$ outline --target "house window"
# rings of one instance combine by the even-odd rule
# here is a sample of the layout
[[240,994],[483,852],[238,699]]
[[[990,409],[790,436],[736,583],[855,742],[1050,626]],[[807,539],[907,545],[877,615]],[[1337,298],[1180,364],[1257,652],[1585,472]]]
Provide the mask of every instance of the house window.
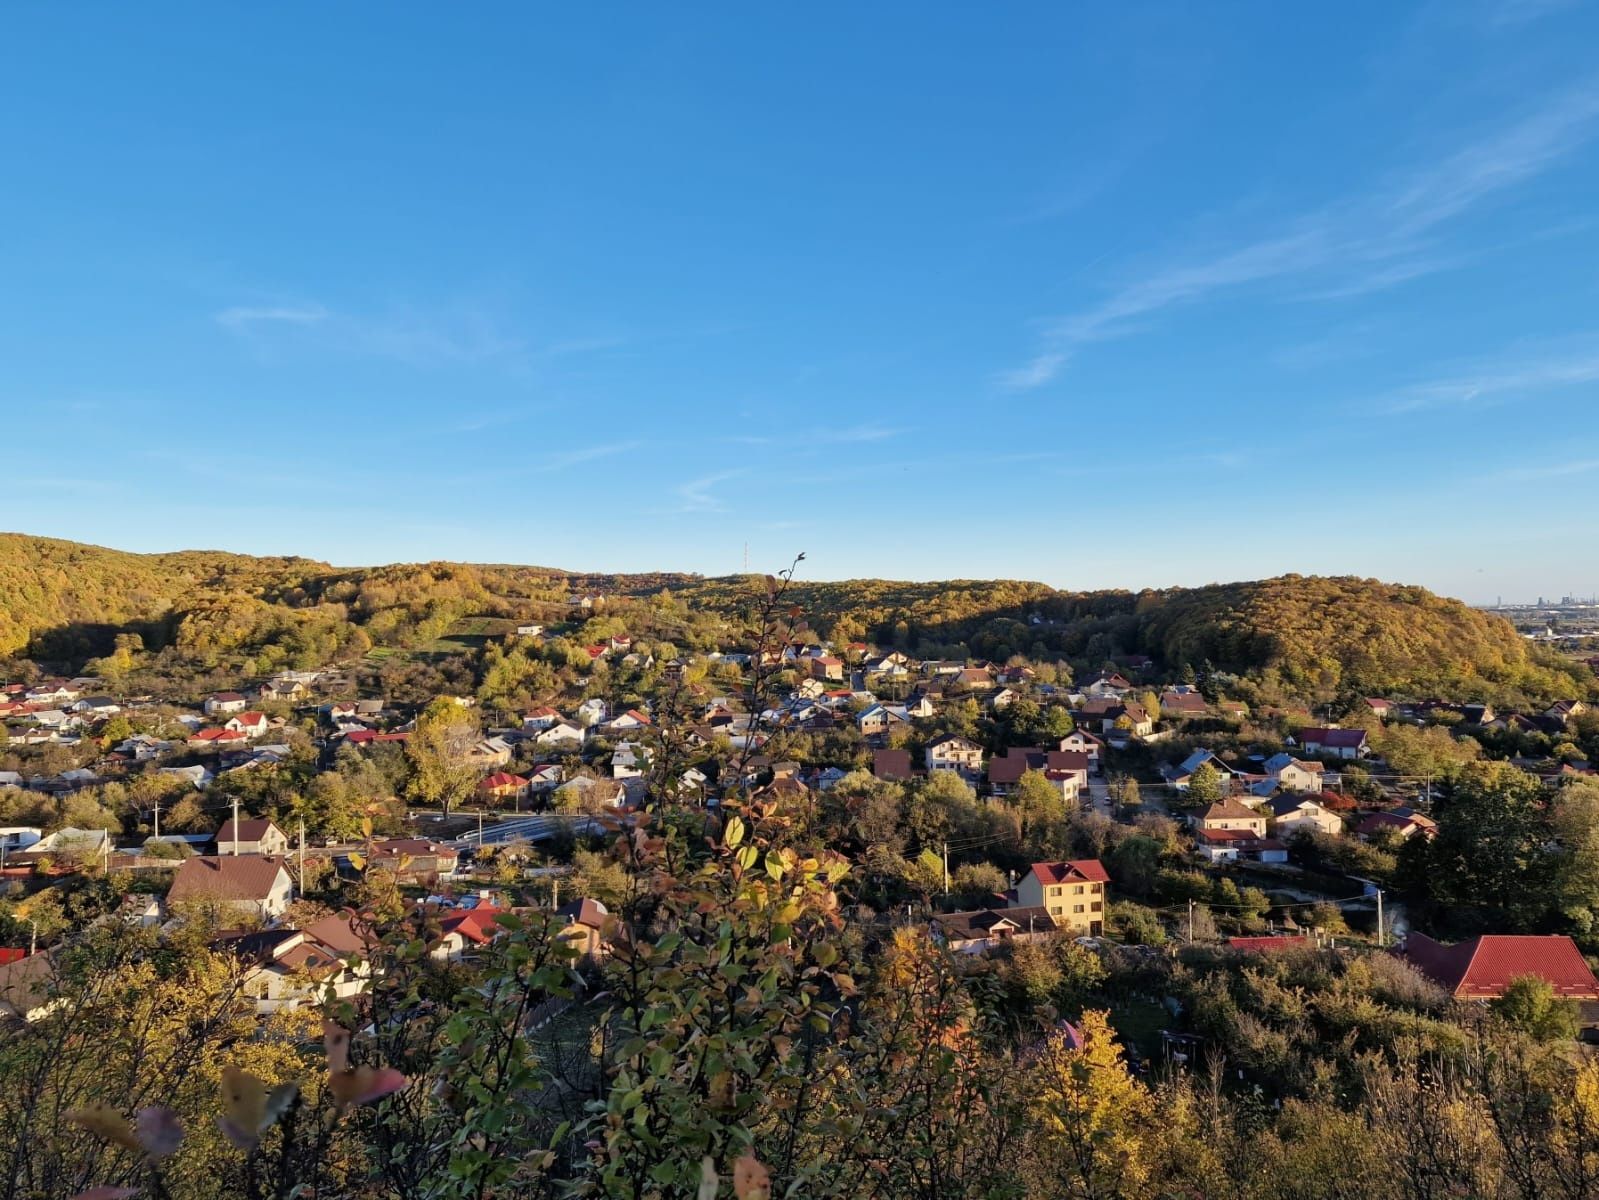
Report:
[[1080,914],[1084,912],[1084,907],[1081,903],[1073,906],[1073,910],[1074,914]]
[[1090,909],[1093,912],[1098,913],[1102,911],[1103,906],[1101,902],[1096,901],[1091,904]]
[[1074,885],[1073,890],[1073,894],[1079,895],[1083,893],[1083,885]]

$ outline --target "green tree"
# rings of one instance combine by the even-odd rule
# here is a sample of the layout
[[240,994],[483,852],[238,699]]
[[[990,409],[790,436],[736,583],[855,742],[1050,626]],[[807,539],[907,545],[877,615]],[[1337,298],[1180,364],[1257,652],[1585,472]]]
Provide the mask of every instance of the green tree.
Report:
[[1226,787],[1223,774],[1207,761],[1193,771],[1189,780],[1187,795],[1190,802],[1197,805],[1207,805],[1220,800],[1225,795]]
[[406,743],[406,756],[413,770],[408,789],[410,795],[421,803],[438,806],[446,813],[472,795],[480,772],[469,756],[478,739],[479,727],[473,711],[442,697],[429,705],[417,719],[415,729]]
[[1549,981],[1537,975],[1522,975],[1511,980],[1503,995],[1490,1002],[1490,1007],[1513,1026],[1540,1042],[1569,1041],[1577,1036],[1580,1020],[1578,1001],[1557,995]]

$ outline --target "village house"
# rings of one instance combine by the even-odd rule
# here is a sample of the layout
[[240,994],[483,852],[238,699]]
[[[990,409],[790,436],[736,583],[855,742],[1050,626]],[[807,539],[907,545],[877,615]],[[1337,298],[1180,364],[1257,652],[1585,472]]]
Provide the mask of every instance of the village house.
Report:
[[1108,901],[1108,874],[1097,858],[1047,863],[1035,863],[1007,897],[1009,910],[1044,909],[1060,928],[1075,934],[1096,937],[1103,935],[1105,906]]
[[895,651],[868,663],[866,667],[867,674],[882,676],[888,678],[907,678],[912,672],[910,661],[904,654]]
[[579,962],[603,957],[615,928],[615,920],[601,901],[583,898],[557,908],[553,915],[567,923],[558,936],[576,949]]
[[1203,748],[1196,748],[1181,763],[1162,767],[1162,776],[1169,785],[1179,792],[1187,792],[1194,773],[1204,766],[1209,766],[1220,775],[1224,787],[1230,787],[1236,772],[1211,751]]
[[1275,787],[1285,791],[1318,793],[1323,790],[1323,767],[1318,763],[1303,761],[1283,752],[1266,759],[1264,769],[1270,781]]
[[982,775],[984,754],[981,746],[967,738],[951,733],[934,739],[926,747],[924,765],[929,772],[944,770],[954,771],[967,778],[974,779]]
[[636,709],[629,709],[607,723],[604,728],[607,733],[614,734],[627,734],[640,732],[651,727],[651,720],[647,715]]
[[479,782],[477,789],[480,796],[492,804],[516,803],[526,798],[530,792],[530,780],[516,774],[505,772],[497,772],[487,776]]
[[440,923],[440,937],[430,951],[430,957],[447,961],[461,961],[471,950],[490,944],[500,931],[496,918],[502,910],[486,905],[480,905],[474,908],[455,911],[442,916]]
[[197,790],[202,790],[210,784],[214,777],[213,773],[204,766],[199,764],[185,767],[157,767],[157,774],[183,780]]
[[841,659],[831,656],[821,656],[810,660],[810,671],[813,678],[828,681],[842,681],[845,677],[845,664]]
[[243,694],[236,692],[220,692],[211,695],[204,702],[202,706],[204,713],[208,716],[224,715],[242,712],[247,708],[247,700]]
[[1203,831],[1238,831],[1248,833],[1255,837],[1265,837],[1267,828],[1267,817],[1261,812],[1232,797],[1227,797],[1209,805],[1195,819],[1196,828]]
[[637,743],[627,741],[619,742],[612,754],[611,765],[612,779],[640,778],[649,765],[649,756],[647,751]]
[[557,763],[537,764],[530,772],[528,777],[531,792],[538,793],[550,791],[557,787],[566,777],[561,765]]
[[872,704],[856,716],[857,727],[862,736],[870,738],[886,736],[892,728],[903,727],[908,724],[903,711],[881,704]]
[[1058,749],[1067,752],[1082,753],[1096,768],[1100,762],[1104,745],[1103,739],[1091,732],[1083,729],[1074,729],[1071,733],[1059,740]]
[[541,731],[549,729],[562,721],[562,717],[558,710],[548,706],[540,706],[532,709],[523,715],[522,728],[527,731]]
[[1081,690],[1085,696],[1100,699],[1119,699],[1135,686],[1121,674],[1112,672],[1097,675]]
[[1302,794],[1288,793],[1272,800],[1267,804],[1274,820],[1274,833],[1282,838],[1298,832],[1319,832],[1331,835],[1342,834],[1343,822],[1337,814],[1323,807],[1316,798]]
[[910,780],[913,776],[912,759],[909,751],[904,749],[879,749],[873,751],[873,760],[872,773],[876,779],[891,782],[901,782]]
[[587,737],[584,729],[570,722],[562,720],[539,731],[533,739],[534,743],[540,747],[551,748],[559,746],[581,746]]
[[1162,719],[1169,721],[1177,721],[1205,717],[1208,712],[1208,707],[1202,695],[1194,691],[1177,692],[1173,691],[1161,692],[1159,699],[1159,709]]
[[330,987],[337,997],[348,998],[365,990],[369,973],[365,962],[348,963],[340,953],[314,940],[306,931],[278,928],[222,936],[213,944],[217,949],[232,954],[241,965],[241,993],[254,1004],[257,1015],[264,1016],[322,1003]]
[[513,755],[513,748],[503,737],[495,736],[480,741],[468,751],[467,758],[479,767],[494,768],[502,768],[509,763]]
[[1222,828],[1202,829],[1195,832],[1196,852],[1210,863],[1232,862],[1242,858],[1251,858],[1264,863],[1282,863],[1288,860],[1287,846],[1280,839],[1259,836],[1251,830]]
[[235,856],[199,856],[186,859],[179,868],[167,897],[169,905],[188,903],[207,903],[230,907],[241,915],[265,921],[275,920],[285,912],[294,897],[293,881],[282,859],[263,855],[239,855]]
[[285,855],[289,847],[287,836],[270,819],[241,819],[236,823],[230,818],[219,829],[216,836],[216,846],[218,855]]
[[233,716],[223,725],[224,729],[239,733],[248,738],[257,738],[268,732],[269,722],[265,714],[258,712],[242,712]]
[[1395,834],[1403,840],[1419,834],[1430,839],[1437,834],[1437,823],[1425,815],[1408,809],[1396,809],[1390,811],[1375,813],[1364,818],[1356,827],[1355,832],[1361,838],[1367,840],[1386,834]]
[[626,788],[621,781],[612,779],[602,780],[579,775],[555,789],[555,795],[562,804],[584,810],[590,810],[605,807],[615,808],[623,806],[627,799]]
[[1483,1001],[1500,998],[1515,978],[1529,975],[1545,980],[1559,997],[1586,1002],[1599,1001],[1599,982],[1575,943],[1567,936],[1484,935],[1449,946],[1412,930],[1396,953],[1458,1000]]
[[261,685],[258,691],[259,698],[263,701],[293,702],[303,700],[310,692],[305,682],[291,677],[284,677],[271,680]]
[[378,841],[373,843],[368,861],[370,866],[391,870],[399,883],[429,886],[436,885],[440,879],[452,876],[456,873],[459,859],[458,852],[452,847],[421,838],[398,838]]
[[1345,759],[1356,759],[1364,756],[1368,748],[1366,731],[1358,728],[1324,727],[1312,727],[1299,730],[1298,741],[1305,753]]
[[956,954],[978,954],[995,947],[1044,940],[1056,932],[1057,926],[1046,907],[1030,908],[987,909],[934,915],[930,921],[930,931],[934,939]]
[[988,766],[988,781],[991,792],[997,796],[1005,796],[1014,792],[1022,777],[1029,770],[1037,771],[1061,790],[1065,801],[1070,805],[1078,800],[1081,790],[1087,786],[1089,764],[1085,755],[1067,751],[1047,751],[1034,747],[1011,747],[1005,755],[990,759]]

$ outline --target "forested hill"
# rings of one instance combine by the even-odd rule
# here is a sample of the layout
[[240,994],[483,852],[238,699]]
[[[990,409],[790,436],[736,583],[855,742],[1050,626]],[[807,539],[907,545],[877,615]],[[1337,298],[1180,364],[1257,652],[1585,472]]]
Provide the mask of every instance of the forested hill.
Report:
[[[265,558],[205,551],[141,555],[50,539],[0,533],[0,657],[29,655],[62,667],[111,653],[119,635],[177,665],[259,673],[287,665],[316,665],[380,647],[407,649],[428,645],[466,622],[534,620],[553,625],[565,621],[568,592],[591,592],[609,597],[601,611],[639,635],[697,650],[737,641],[746,613],[763,590],[760,577],[704,578],[687,574],[597,575],[534,567],[433,563],[345,569],[303,558]],[[1586,693],[1593,683],[1536,654],[1505,620],[1419,588],[1361,579],[1285,576],[1261,581],[1148,591],[1069,592],[1027,581],[797,581],[791,596],[817,631],[838,641],[865,640],[931,657],[1064,659],[1089,670],[1125,654],[1148,654],[1170,672],[1211,670],[1250,676],[1274,692],[1312,697],[1352,692],[1438,694],[1495,701]]]

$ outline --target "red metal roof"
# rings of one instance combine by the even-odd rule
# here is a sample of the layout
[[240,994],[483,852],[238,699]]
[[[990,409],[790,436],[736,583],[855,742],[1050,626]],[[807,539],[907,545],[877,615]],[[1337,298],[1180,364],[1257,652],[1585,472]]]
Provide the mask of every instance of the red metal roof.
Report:
[[1484,999],[1500,997],[1514,978],[1528,974],[1548,980],[1558,995],[1580,999],[1599,999],[1599,982],[1572,939],[1565,936],[1487,935],[1452,945],[1442,944],[1421,933],[1410,933],[1401,953],[1418,969],[1461,999]]
[[1308,944],[1308,939],[1302,935],[1261,935],[1233,937],[1227,939],[1229,948],[1255,952],[1274,951],[1302,947]]
[[1033,863],[1031,869],[1044,884],[1057,884],[1070,881],[1109,882],[1109,877],[1103,865],[1096,858],[1048,863]]

